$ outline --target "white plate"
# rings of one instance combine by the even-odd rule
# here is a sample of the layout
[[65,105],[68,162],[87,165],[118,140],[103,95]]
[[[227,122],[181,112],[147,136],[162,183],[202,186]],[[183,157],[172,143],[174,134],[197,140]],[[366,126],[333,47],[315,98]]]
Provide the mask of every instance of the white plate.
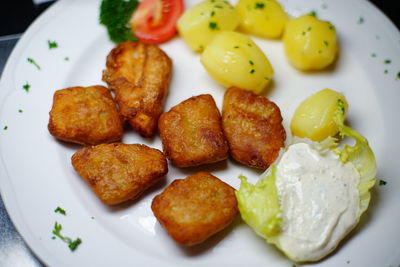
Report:
[[[199,168],[178,169],[171,166],[165,182],[159,184],[138,200],[114,207],[107,207],[101,203],[71,167],[70,157],[80,147],[56,141],[47,130],[48,116],[54,90],[72,86],[86,86],[100,84],[106,56],[113,46],[108,39],[105,29],[98,22],[98,0],[74,1],[61,0],[55,4],[31,26],[18,43],[7,64],[1,81],[0,142],[1,155],[0,182],[2,196],[13,222],[28,244],[43,262],[52,266],[122,266],[143,265],[172,266],[220,266],[224,265],[247,266],[289,266],[293,265],[282,254],[259,238],[238,218],[231,227],[196,248],[182,248],[174,243],[156,221],[150,209],[151,199],[174,179],[185,177],[199,170],[207,170],[237,188],[239,184],[237,176],[243,174],[255,179],[260,172],[236,164],[232,160]],[[376,155],[379,167],[378,178],[387,181],[386,186],[375,186],[370,210],[364,215],[360,224],[332,255],[315,265],[328,266],[397,266],[400,262],[400,232],[398,228],[400,219],[399,142],[400,82],[396,75],[400,70],[400,34],[390,21],[367,1],[358,0],[338,1],[310,0],[306,1],[282,0],[282,4],[290,15],[295,16],[315,10],[320,18],[330,20],[336,26],[340,41],[340,57],[334,69],[312,74],[300,73],[288,64],[281,42],[254,38],[269,58],[275,69],[274,86],[267,96],[281,107],[286,130],[294,110],[303,99],[314,92],[327,87],[344,93],[350,105],[348,123],[367,137]],[[174,61],[174,73],[165,109],[169,109],[174,105],[194,95],[211,93],[220,108],[224,90],[209,77],[199,62],[199,55],[191,52],[179,37],[161,46]],[[81,237],[83,242],[74,253],[62,242],[51,238],[55,220],[63,225],[62,234],[73,237]],[[127,143],[142,143],[161,149],[159,138],[148,140],[129,130],[122,140]],[[67,217],[53,212],[58,205],[67,211]],[[58,42],[57,49],[48,49],[48,40]],[[41,66],[40,71],[26,59],[31,57]],[[22,89],[27,81],[31,86],[28,93]],[[187,1],[189,7],[196,1]],[[390,64],[384,64],[387,59],[391,60]]]

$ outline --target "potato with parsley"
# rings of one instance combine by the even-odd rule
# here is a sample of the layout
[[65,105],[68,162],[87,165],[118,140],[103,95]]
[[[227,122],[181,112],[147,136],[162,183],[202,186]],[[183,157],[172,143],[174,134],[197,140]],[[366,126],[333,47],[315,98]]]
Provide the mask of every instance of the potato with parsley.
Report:
[[335,27],[329,22],[320,20],[312,15],[304,15],[297,18],[290,20],[286,25],[283,39],[285,51],[290,63],[298,69],[303,71],[323,69],[333,63],[336,57],[338,48],[336,32]]
[[239,16],[237,12],[228,1],[218,0],[206,0],[185,11],[178,21],[177,24],[177,28],[180,35],[186,43],[193,51],[200,52],[204,50],[204,49],[219,32],[224,31],[230,31],[235,29],[239,23]]
[[233,86],[259,93],[263,90],[272,79],[274,71],[268,59],[261,49],[248,37],[240,33],[234,32],[220,32],[206,48],[201,57],[201,62],[211,76],[218,82],[226,87]]
[[280,38],[283,32],[286,23],[288,19],[287,15],[281,6],[277,1],[273,0],[239,0],[238,4],[236,5],[236,9],[240,16],[240,20],[239,29],[247,33],[256,35],[261,37],[275,39]]
[[304,100],[297,108],[292,118],[290,126],[292,134],[302,138],[308,138],[314,141],[321,141],[328,137],[336,134],[339,130],[337,125],[334,121],[334,115],[337,108],[337,103],[339,99],[344,103],[344,107],[347,112],[348,105],[344,96],[340,93],[330,89],[323,89]]

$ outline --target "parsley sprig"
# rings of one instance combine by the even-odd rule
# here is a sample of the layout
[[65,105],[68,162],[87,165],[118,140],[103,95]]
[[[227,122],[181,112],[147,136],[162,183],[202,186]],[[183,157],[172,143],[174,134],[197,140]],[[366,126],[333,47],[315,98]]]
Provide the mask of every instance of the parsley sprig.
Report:
[[27,61],[33,65],[39,70],[41,70],[41,68],[39,64],[33,59],[31,58],[27,58]]
[[138,5],[139,1],[135,0],[102,0],[100,7],[100,11],[99,20],[102,25],[106,26],[109,36],[112,41],[116,43],[120,43],[124,41],[137,41],[136,37],[132,33],[130,23],[129,23],[132,15]]
[[59,213],[63,215],[66,215],[66,211],[60,207],[58,206],[54,211],[55,213]]
[[71,238],[61,235],[62,225],[56,222],[55,223],[54,228],[52,232],[54,235],[58,237],[65,242],[68,243],[68,246],[72,252],[73,251],[82,243],[82,240],[78,237],[77,239],[73,240]]

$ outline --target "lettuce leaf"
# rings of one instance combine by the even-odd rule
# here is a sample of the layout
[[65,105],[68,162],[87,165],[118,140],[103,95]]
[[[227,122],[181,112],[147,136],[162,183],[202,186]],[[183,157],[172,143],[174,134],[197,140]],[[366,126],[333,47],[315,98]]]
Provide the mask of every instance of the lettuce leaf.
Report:
[[[260,180],[254,185],[248,182],[246,177],[240,176],[241,182],[240,189],[235,192],[237,197],[239,210],[243,220],[259,235],[263,237],[268,242],[274,244],[279,247],[278,239],[281,228],[281,213],[279,197],[275,183],[276,179],[276,166],[274,163],[265,173],[260,176]],[[360,174],[360,183],[358,187],[360,198],[360,210],[358,218],[365,212],[368,207],[370,199],[370,189],[375,185],[377,169],[375,157],[366,139],[359,133],[344,124],[345,114],[344,102],[339,99],[337,109],[334,116],[334,121],[338,126],[340,136],[353,138],[356,141],[354,146],[345,145],[339,146],[336,138],[330,137],[320,142],[313,142],[309,140],[294,138],[292,143],[304,142],[308,143],[318,150],[331,150],[338,154],[342,163],[351,162]],[[281,159],[278,157],[277,162]]]
[[276,167],[275,165],[271,167],[271,172],[266,172],[261,176],[262,178],[254,185],[248,182],[246,177],[240,175],[241,182],[240,189],[235,192],[238,202],[238,207],[242,218],[249,226],[253,228],[255,232],[268,241],[275,244],[273,237],[277,235],[280,231],[281,217],[280,204],[276,186],[275,187],[276,175]]
[[360,174],[360,182],[358,189],[360,196],[360,216],[365,212],[368,207],[371,196],[370,195],[370,190],[374,185],[376,181],[377,167],[374,154],[368,143],[367,139],[363,137],[360,133],[349,127],[344,124],[345,112],[344,104],[342,100],[338,99],[337,109],[334,116],[334,120],[339,128],[339,133],[343,138],[347,136],[354,139],[356,143],[353,147],[346,144],[341,147],[336,147],[334,151],[339,155],[342,163],[351,162]]

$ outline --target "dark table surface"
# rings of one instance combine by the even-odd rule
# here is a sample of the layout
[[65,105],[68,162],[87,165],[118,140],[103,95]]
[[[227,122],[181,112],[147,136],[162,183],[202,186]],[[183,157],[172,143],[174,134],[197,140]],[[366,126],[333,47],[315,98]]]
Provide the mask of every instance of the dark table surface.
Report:
[[[22,34],[36,17],[38,16],[55,1],[49,1],[39,4],[35,4],[30,0],[15,0],[13,1],[8,1],[5,8],[0,9],[0,77],[5,63],[14,46]],[[30,266],[34,267],[43,266],[38,259],[34,256],[12,224],[3,203],[0,197],[0,266],[6,267],[13,266]],[[400,17],[397,13],[397,2],[385,0],[371,0],[371,2],[390,18],[399,29],[400,27]]]

